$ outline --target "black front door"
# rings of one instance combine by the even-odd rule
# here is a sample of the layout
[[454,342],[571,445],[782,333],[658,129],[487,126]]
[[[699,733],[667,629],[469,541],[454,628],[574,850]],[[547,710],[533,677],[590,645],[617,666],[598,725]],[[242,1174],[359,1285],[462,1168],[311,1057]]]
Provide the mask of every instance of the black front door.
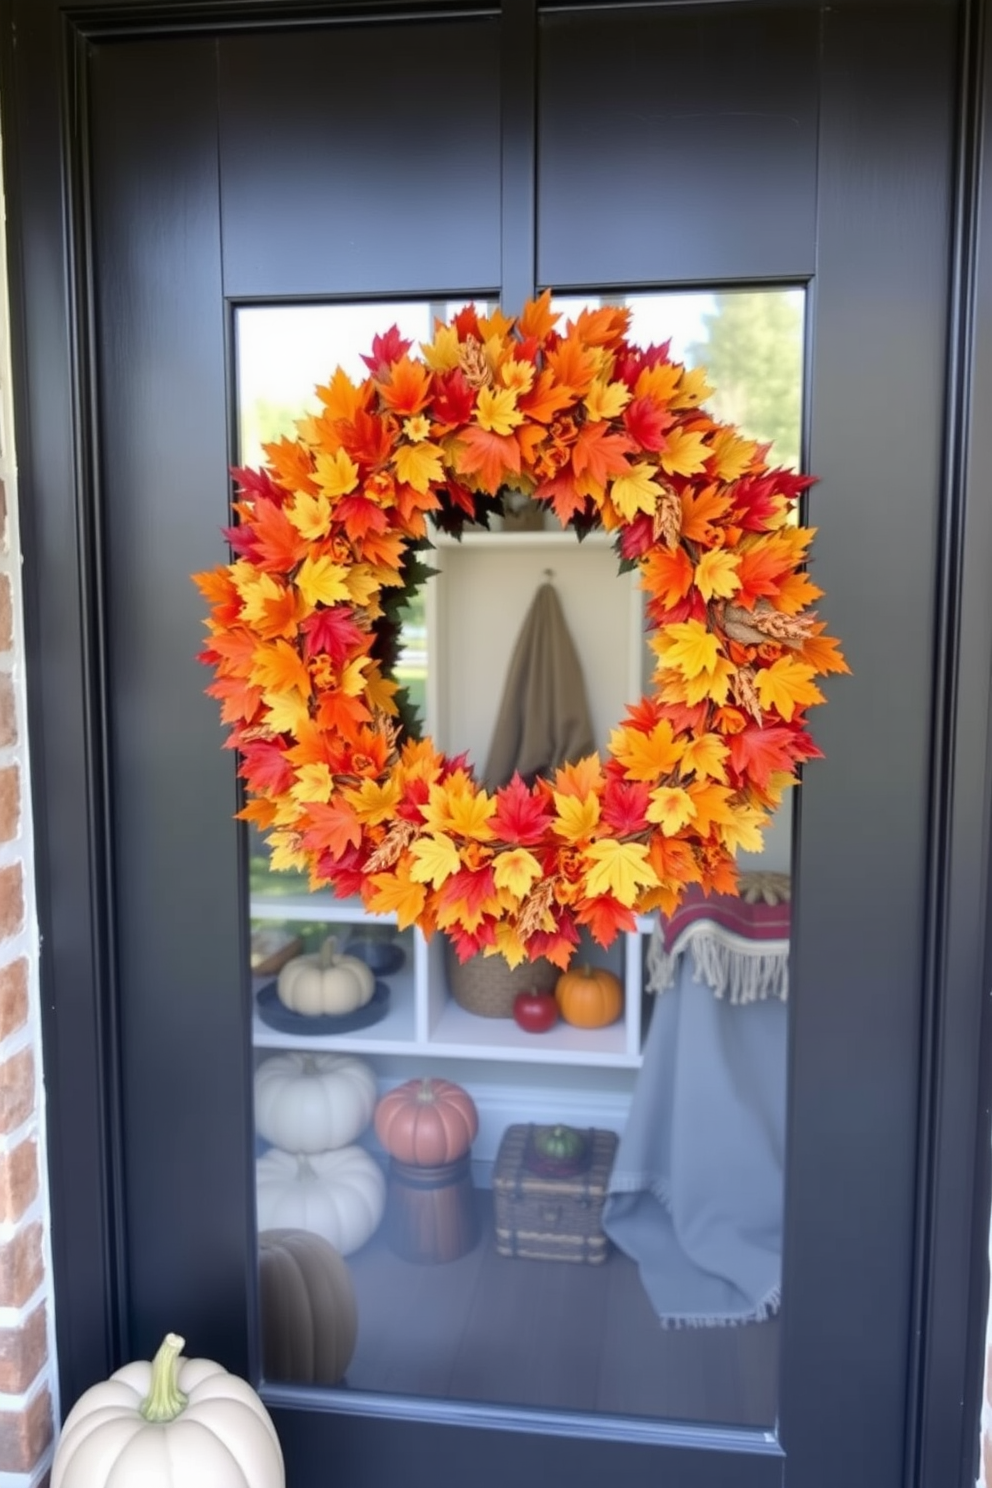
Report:
[[[957,345],[967,192],[954,181],[963,18],[953,5],[452,7],[96,4],[7,5],[15,37],[4,82],[15,245],[26,327],[18,436],[29,506],[37,804],[41,847],[59,1338],[65,1400],[178,1325],[195,1351],[260,1380],[254,1205],[253,1055],[247,961],[247,870],[234,770],[196,662],[204,615],[188,576],[223,561],[237,425],[239,317],[268,305],[497,302],[511,315],[537,287],[576,298],[767,290],[797,296],[805,323],[803,459],[818,479],[806,508],[830,631],[842,637],[853,675],[831,680],[794,824],[782,1312],[772,1331],[719,1330],[725,1354],[690,1330],[665,1355],[672,1372],[701,1370],[699,1404],[657,1413],[506,1404],[449,1392],[319,1391],[265,1382],[295,1488],[324,1483],[556,1481],[896,1488],[969,1478],[964,1372],[971,1201],[944,1203],[944,1229],[930,1227],[946,1142],[974,1135],[982,918],[978,893],[951,900],[952,884],[981,877],[985,843],[954,800],[983,784],[984,716],[966,747],[954,744],[957,602],[972,602],[955,571],[965,468],[948,450],[964,428],[966,362]],[[761,1368],[770,1390],[755,1407],[711,1404],[732,1353],[740,1377]],[[940,1069],[961,1043],[952,1104],[937,1102]],[[980,658],[964,689],[984,697]]]

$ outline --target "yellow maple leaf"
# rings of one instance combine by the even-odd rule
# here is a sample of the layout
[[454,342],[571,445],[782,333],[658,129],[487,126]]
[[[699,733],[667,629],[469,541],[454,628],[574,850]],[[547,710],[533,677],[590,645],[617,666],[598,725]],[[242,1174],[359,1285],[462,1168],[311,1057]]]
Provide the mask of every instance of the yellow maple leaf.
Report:
[[495,834],[488,822],[496,807],[496,800],[483,790],[478,790],[463,772],[456,771],[445,781],[431,785],[428,804],[421,810],[429,830],[436,832],[447,832],[481,842],[492,840]]
[[365,699],[371,709],[380,711],[390,716],[394,716],[399,712],[394,697],[400,686],[384,676],[376,664],[370,664],[365,677]]
[[647,734],[628,725],[612,731],[609,744],[610,754],[624,766],[625,779],[648,781],[655,780],[670,773],[681,761],[684,745],[680,742],[676,742],[671,724],[667,719],[661,719]]
[[272,575],[255,570],[249,566],[249,573],[239,569],[235,577],[242,605],[241,617],[247,624],[256,625],[265,619],[268,605],[278,601],[284,595],[284,589]]
[[658,787],[651,794],[651,799],[646,813],[648,820],[658,824],[665,836],[673,836],[697,816],[697,809],[689,793],[681,787]]
[[502,955],[512,969],[521,964],[527,958],[527,950],[516,928],[503,919],[495,926],[495,946],[486,947],[484,955],[497,954]]
[[610,488],[610,496],[614,504],[628,521],[632,521],[637,511],[652,513],[656,510],[658,497],[662,494],[661,488],[652,477],[656,469],[650,462],[642,461],[634,465],[628,473],[615,479]]
[[700,621],[691,620],[667,625],[650,642],[664,667],[676,669],[689,680],[704,672],[713,675],[719,654],[719,645],[717,639]]
[[382,782],[372,779],[364,779],[360,787],[347,789],[344,793],[345,800],[352,806],[359,821],[367,825],[377,825],[392,818],[400,798],[400,785],[391,777]]
[[274,642],[258,645],[252,654],[248,681],[265,692],[282,693],[297,690],[304,699],[311,694],[311,681],[309,671],[295,647],[284,639],[278,638]]
[[396,913],[398,927],[402,930],[408,928],[416,923],[424,908],[427,891],[424,885],[411,880],[411,866],[408,860],[401,859],[395,871],[371,875],[370,887],[363,896],[368,908],[378,914]]
[[296,779],[290,792],[299,802],[312,801],[327,802],[330,798],[333,787],[333,779],[328,765],[324,762],[315,762],[302,765],[296,772]]
[[347,494],[354,490],[358,483],[358,467],[342,448],[332,455],[320,451],[316,457],[314,476],[321,490],[329,497],[333,499]]
[[588,871],[587,884],[589,896],[594,897],[603,894],[610,894],[626,907],[632,906],[638,898],[639,886],[649,888],[657,886],[659,881],[648,859],[648,849],[643,843],[623,842],[611,838],[595,843],[583,854],[594,866]]
[[770,666],[759,671],[755,678],[755,685],[763,709],[774,707],[785,721],[790,721],[796,709],[823,701],[823,694],[811,679],[817,674],[812,666],[788,657],[782,657]]
[[501,389],[483,386],[477,393],[475,416],[477,422],[484,430],[503,436],[510,434],[512,430],[523,422],[523,415],[516,405],[516,392],[512,389]]
[[327,535],[331,519],[331,505],[327,495],[323,493],[312,495],[305,492],[297,492],[292,502],[285,508],[287,516],[294,527],[309,541],[317,540]]
[[498,369],[498,378],[501,386],[512,391],[518,395],[528,392],[533,385],[535,374],[535,368],[532,362],[525,360],[519,360],[511,356],[506,359]]
[[577,841],[587,839],[593,835],[600,820],[600,800],[595,794],[584,798],[555,792],[554,797],[557,813],[553,828],[557,835],[569,841]]
[[724,656],[718,656],[712,674],[703,671],[693,678],[687,678],[677,671],[660,668],[655,672],[654,677],[664,701],[671,703],[684,703],[693,707],[707,698],[720,706],[725,703],[729,693],[731,681],[735,674],[735,668]]
[[740,560],[738,556],[723,549],[713,549],[704,553],[695,567],[694,580],[695,585],[708,603],[714,597],[729,598],[740,589],[741,583],[737,572]]
[[417,882],[428,883],[435,889],[439,889],[448,877],[459,870],[462,865],[456,846],[450,837],[443,833],[434,833],[416,841],[409,850],[414,861],[410,871],[410,877]]
[[695,810],[694,822],[695,828],[702,837],[707,836],[714,825],[723,826],[733,822],[735,809],[731,799],[732,793],[729,787],[717,783],[699,781],[690,783],[687,790]]
[[763,828],[768,824],[769,818],[767,813],[757,808],[741,804],[735,810],[732,820],[719,828],[717,835],[729,851],[761,852],[764,844]]
[[277,831],[270,832],[266,839],[266,844],[269,850],[270,866],[277,871],[301,871],[307,868],[307,857],[299,848],[299,836],[295,833]]
[[368,658],[363,655],[352,660],[341,673],[340,690],[346,697],[356,697],[365,691],[366,686],[365,669],[369,662]]
[[349,597],[348,577],[350,573],[345,566],[335,563],[329,555],[323,555],[316,558],[308,554],[297,573],[295,582],[309,607],[314,610],[318,604],[330,605]]
[[682,372],[679,382],[677,395],[673,401],[673,406],[678,407],[696,406],[710,396],[714,390],[708,383],[706,370],[703,366],[690,369],[686,368]]
[[457,328],[452,325],[444,325],[441,321],[435,320],[435,336],[433,342],[421,342],[420,348],[424,361],[433,371],[441,372],[451,370],[459,365],[459,344]]
[[719,735],[709,732],[703,734],[686,744],[680,766],[680,771],[683,776],[693,773],[699,778],[714,779],[726,784],[727,777],[724,763],[729,754],[729,749]]
[[597,380],[592,385],[584,401],[588,420],[594,422],[615,418],[625,408],[631,397],[630,389],[623,383]]
[[344,597],[349,598],[359,609],[368,611],[374,617],[382,610],[373,607],[372,601],[380,587],[380,581],[372,565],[362,563],[352,566],[346,573],[345,585],[346,589]]
[[419,493],[426,493],[433,482],[440,480],[443,475],[442,452],[438,445],[423,441],[412,444],[402,444],[397,448],[394,458],[394,463],[399,479]]
[[523,848],[517,848],[498,854],[493,861],[494,880],[498,888],[507,889],[519,900],[524,898],[536,880],[541,877],[543,871],[539,862],[530,852]]
[[306,702],[296,690],[289,692],[267,692],[262,695],[268,711],[265,722],[274,734],[288,733],[293,734],[309,721],[309,710]]
[[666,435],[666,443],[660,455],[660,461],[664,469],[670,474],[688,475],[702,471],[709,456],[710,452],[705,442],[705,435],[680,428],[675,428]]
[[584,797],[592,793],[600,793],[606,784],[599,755],[594,753],[573,762],[567,763],[556,771],[554,782],[555,789],[564,795]]
[[757,449],[757,442],[741,437],[737,431],[730,427],[724,427],[719,429],[711,442],[711,451],[714,463],[710,466],[712,471],[721,481],[730,482],[736,480],[750,468]]

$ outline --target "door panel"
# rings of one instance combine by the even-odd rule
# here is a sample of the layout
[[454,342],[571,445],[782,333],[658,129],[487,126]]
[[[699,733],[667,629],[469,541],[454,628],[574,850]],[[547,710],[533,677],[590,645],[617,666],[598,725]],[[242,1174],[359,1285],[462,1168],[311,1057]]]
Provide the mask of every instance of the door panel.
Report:
[[[238,835],[220,825],[238,807],[235,781],[217,746],[217,714],[202,693],[201,636],[191,575],[227,520],[225,338],[217,181],[215,48],[205,39],[96,48],[91,66],[91,141],[99,176],[94,192],[96,291],[104,308],[98,340],[108,650],[113,692],[110,750],[113,766],[117,994],[120,998],[129,1319],[132,1340],[146,1340],[195,1319],[203,1350],[248,1363],[243,1298],[252,1276],[243,1216],[252,1208],[246,1110],[249,1094],[238,946],[243,912],[229,886],[239,875]],[[206,1108],[187,1098],[192,1087],[208,1096]],[[176,109],[176,76],[182,76],[183,108]]]
[[492,17],[416,24],[331,27],[317,47],[310,32],[227,38],[220,45],[221,180],[225,293],[230,297],[432,291],[456,287],[477,290],[499,285],[500,269],[499,27]]
[[[544,1478],[676,1485],[817,1488],[842,1481],[903,1488],[913,1290],[918,1085],[924,993],[931,706],[947,299],[956,9],[853,4],[833,9],[552,12],[541,21],[537,261],[542,282],[569,285],[809,280],[810,466],[821,479],[808,502],[830,630],[842,637],[855,675],[834,680],[813,732],[828,757],[811,765],[800,793],[781,1413],[779,1435],[414,1406],[393,1419],[374,1401],[323,1403],[290,1387],[270,1390],[295,1488],[336,1476],[375,1488],[401,1470],[410,1484]],[[244,34],[193,38],[101,36],[96,26],[80,55],[87,111],[72,178],[92,213],[92,239],[79,229],[74,251],[91,258],[96,369],[98,541],[77,561],[103,603],[104,679],[89,680],[91,706],[107,710],[109,809],[88,808],[87,831],[112,826],[110,870],[92,874],[112,906],[116,975],[92,995],[121,1038],[121,1140],[107,1139],[122,1175],[125,1354],[145,1354],[175,1325],[231,1367],[257,1377],[245,906],[233,770],[197,663],[202,614],[188,574],[226,558],[231,300],[471,291],[498,285],[501,171],[497,118],[499,27],[487,18],[251,34],[247,8]],[[606,76],[612,96],[664,97],[664,113],[603,109],[590,136],[586,103]],[[24,14],[27,54],[38,75],[52,65],[52,35]],[[684,164],[686,112],[698,115],[698,172]],[[457,81],[469,54],[480,75]]]
[[620,10],[606,29],[598,12],[545,15],[540,24],[539,118],[538,277],[540,284],[710,282],[727,277],[762,280],[806,277],[815,267],[815,241],[819,15],[811,8],[675,11],[660,8]]

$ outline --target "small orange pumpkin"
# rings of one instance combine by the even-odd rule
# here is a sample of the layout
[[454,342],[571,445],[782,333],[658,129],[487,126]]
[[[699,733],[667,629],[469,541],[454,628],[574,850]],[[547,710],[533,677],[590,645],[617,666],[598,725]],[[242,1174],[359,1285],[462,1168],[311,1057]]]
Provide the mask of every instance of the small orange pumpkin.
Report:
[[618,1019],[622,1012],[624,1003],[623,988],[618,978],[605,968],[586,965],[563,972],[556,983],[555,996],[563,1019],[572,1025],[584,1028],[597,1028],[609,1025]]
[[415,1078],[392,1090],[382,1097],[375,1110],[374,1125],[376,1134],[387,1152],[401,1162],[422,1167],[440,1166],[455,1161],[468,1151],[478,1132],[478,1114],[473,1100],[463,1088],[452,1082],[439,1078]]

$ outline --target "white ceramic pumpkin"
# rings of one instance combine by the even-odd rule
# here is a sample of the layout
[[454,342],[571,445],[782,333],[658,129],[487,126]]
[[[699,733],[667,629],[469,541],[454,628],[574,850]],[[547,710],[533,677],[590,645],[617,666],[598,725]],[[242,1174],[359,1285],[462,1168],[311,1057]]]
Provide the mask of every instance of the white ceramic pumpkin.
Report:
[[51,1488],[105,1488],[109,1483],[139,1485],[143,1488],[286,1488],[281,1449],[270,1417],[252,1387],[210,1360],[181,1358],[184,1339],[168,1333],[153,1361],[132,1362],[83,1393],[66,1418],[57,1445],[51,1471]]
[[381,1167],[364,1149],[355,1145],[310,1155],[293,1155],[273,1147],[256,1161],[257,1199],[257,1221],[259,1230],[282,1228],[304,1229],[324,1237],[343,1257],[360,1248],[378,1228],[385,1208],[386,1182]]
[[350,1055],[291,1051],[270,1057],[257,1067],[254,1082],[256,1129],[265,1140],[290,1153],[312,1153],[343,1147],[353,1142],[369,1125],[376,1105],[377,1089],[375,1074],[365,1061]]
[[333,937],[328,937],[317,954],[308,954],[291,959],[280,970],[277,982],[277,996],[286,1007],[297,1013],[308,1016],[348,1014],[364,1006],[372,999],[375,989],[374,974],[365,962],[356,957],[336,953],[336,943]]

